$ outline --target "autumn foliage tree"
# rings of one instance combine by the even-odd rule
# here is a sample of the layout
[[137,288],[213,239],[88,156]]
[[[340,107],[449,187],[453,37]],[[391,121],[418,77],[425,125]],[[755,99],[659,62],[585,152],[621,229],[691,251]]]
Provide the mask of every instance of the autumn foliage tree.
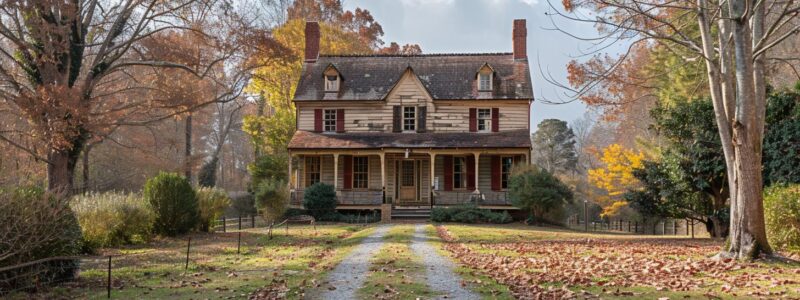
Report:
[[[46,163],[48,189],[71,193],[75,168],[79,157],[90,139],[108,134],[119,126],[139,126],[166,119],[191,109],[195,101],[185,104],[172,103],[152,92],[159,89],[155,83],[164,82],[161,71],[180,72],[192,78],[209,78],[218,70],[238,70],[248,77],[247,53],[270,49],[269,35],[251,28],[248,21],[226,6],[211,2],[189,0],[168,2],[150,1],[134,1],[119,3],[108,3],[96,1],[79,1],[63,2],[47,0],[28,1],[1,1],[0,21],[0,102],[11,111],[18,112],[13,118],[1,118],[0,140]],[[150,52],[145,42],[171,35],[190,34],[200,37],[207,51],[174,53],[192,57],[177,58],[166,54],[171,48]],[[208,103],[227,97],[228,92],[222,92],[202,101]],[[272,56],[266,50],[262,57]],[[224,64],[230,68],[220,68]]]
[[644,158],[644,154],[625,148],[618,144],[612,144],[602,150],[602,154],[599,158],[603,165],[602,167],[588,170],[588,176],[589,182],[596,187],[606,191],[607,194],[594,199],[603,207],[603,216],[614,216],[621,209],[628,205],[623,198],[624,193],[638,183],[637,179],[634,176],[634,170],[641,168]]
[[[669,47],[670,51],[679,54],[686,53],[684,61],[702,61],[705,66],[707,88],[715,110],[715,117],[725,159],[731,206],[730,241],[720,255],[746,259],[772,254],[766,235],[764,223],[761,164],[766,104],[766,82],[765,73],[768,51],[800,31],[800,25],[796,25],[800,4],[792,2],[742,0],[720,1],[708,0],[686,1],[652,1],[648,2],[595,0],[563,0],[564,11],[556,10],[555,14],[570,20],[595,24],[600,31],[599,43],[614,43],[622,41],[634,44],[656,44]],[[614,60],[610,67],[596,73],[603,79],[614,73],[615,67],[628,59],[629,51]],[[593,79],[579,86],[584,87],[597,86]],[[583,10],[593,11],[590,15],[582,14]]]

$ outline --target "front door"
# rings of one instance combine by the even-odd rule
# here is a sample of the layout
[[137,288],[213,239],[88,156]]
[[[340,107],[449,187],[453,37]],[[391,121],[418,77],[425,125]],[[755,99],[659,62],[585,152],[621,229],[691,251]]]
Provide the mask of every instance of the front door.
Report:
[[417,168],[414,160],[400,160],[399,189],[398,201],[400,204],[412,202],[416,202],[417,192]]

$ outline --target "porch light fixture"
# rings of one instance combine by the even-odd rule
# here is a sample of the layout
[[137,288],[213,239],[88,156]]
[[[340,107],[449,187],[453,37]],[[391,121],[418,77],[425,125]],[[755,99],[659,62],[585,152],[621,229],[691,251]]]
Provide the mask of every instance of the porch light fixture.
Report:
[[405,158],[408,159],[410,154],[410,151],[407,147],[405,150]]

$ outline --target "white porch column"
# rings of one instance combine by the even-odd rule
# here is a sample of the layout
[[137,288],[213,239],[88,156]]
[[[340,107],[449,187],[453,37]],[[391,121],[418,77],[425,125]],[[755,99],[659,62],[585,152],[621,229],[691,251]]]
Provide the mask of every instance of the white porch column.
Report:
[[435,168],[434,170],[435,164],[436,153],[430,152],[430,165],[429,163],[430,175],[429,179],[430,185],[429,191],[430,203],[434,204],[433,200],[434,188]]
[[479,173],[480,175],[479,168],[479,162],[480,152],[475,152],[473,153],[474,157],[475,169],[475,175],[474,173],[475,179],[475,191],[476,193],[480,193],[479,188]]
[[337,153],[332,155],[334,156],[334,189],[337,193],[339,191],[338,186],[338,166],[339,154]]
[[293,156],[290,151],[289,154],[288,173],[288,179],[289,177],[288,183],[287,183],[290,190],[294,188],[295,188],[296,185],[294,183],[293,172],[292,167],[293,163]]
[[379,153],[380,161],[381,179],[381,183],[383,198],[384,204],[386,200],[385,193],[386,195],[386,180],[385,155],[384,151]]

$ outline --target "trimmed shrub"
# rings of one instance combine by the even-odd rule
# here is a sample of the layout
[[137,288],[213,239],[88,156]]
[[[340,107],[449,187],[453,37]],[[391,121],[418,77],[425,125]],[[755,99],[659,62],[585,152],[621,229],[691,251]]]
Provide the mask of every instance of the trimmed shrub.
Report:
[[[8,190],[0,190],[0,210],[2,214],[0,221],[0,236],[3,240],[0,244],[0,267],[11,266],[50,257],[79,255],[83,249],[81,230],[75,215],[69,207],[67,199],[48,193],[37,187],[24,187]],[[43,263],[45,270],[36,274],[24,273],[14,274],[14,270],[4,272],[3,277],[11,279],[0,281],[0,291],[22,288],[35,288],[32,282],[37,282],[43,285],[70,280],[76,276],[79,265],[78,260],[62,260]]]
[[447,208],[434,208],[431,212],[431,219],[435,222],[449,222],[472,223],[490,223],[501,224],[513,222],[513,219],[507,211],[500,213],[485,209],[481,209],[473,204],[464,204],[462,205],[454,206]]
[[764,203],[765,219],[767,234],[770,244],[780,249],[800,250],[800,184],[784,185],[773,186],[765,189]]
[[105,193],[94,193],[73,197],[70,206],[75,213],[81,228],[85,244],[92,248],[114,246],[137,243],[146,241],[150,236],[155,218],[154,214],[148,202],[138,195],[112,192]]
[[335,191],[332,185],[321,183],[317,183],[305,189],[303,200],[303,205],[310,215],[318,220],[333,221],[338,221],[338,216],[335,211],[337,204]]
[[146,182],[144,189],[144,196],[153,208],[155,215],[154,232],[169,236],[174,236],[189,232],[197,223],[199,218],[198,203],[195,192],[189,182],[183,177],[177,174],[161,172],[160,174]]
[[196,194],[199,208],[199,215],[198,226],[200,231],[209,232],[210,229],[224,213],[227,208],[231,205],[231,200],[227,193],[223,189],[208,187],[202,187],[196,190]]
[[288,186],[283,180],[263,180],[257,185],[255,192],[255,205],[260,214],[269,222],[277,222],[286,212],[289,204],[290,192]]

